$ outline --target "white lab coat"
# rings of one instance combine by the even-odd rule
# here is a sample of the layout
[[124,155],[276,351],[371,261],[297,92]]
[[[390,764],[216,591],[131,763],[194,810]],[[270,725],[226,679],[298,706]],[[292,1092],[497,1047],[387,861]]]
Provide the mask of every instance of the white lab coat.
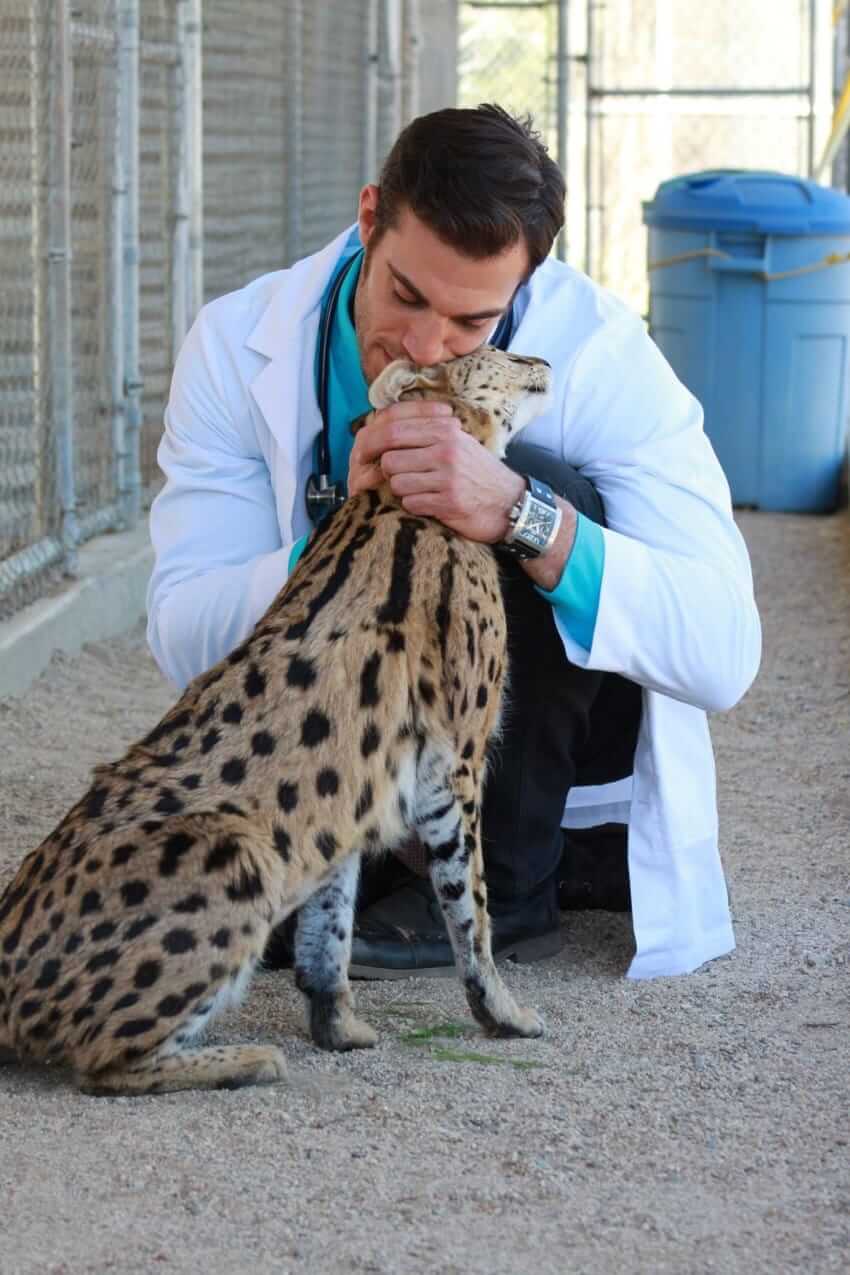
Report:
[[[637,316],[579,272],[549,259],[519,293],[513,351],[548,358],[556,375],[553,407],[527,427],[524,438],[558,453],[596,484],[606,508],[605,565],[593,645],[588,653],[558,624],[568,657],[582,668],[616,671],[646,688],[632,779],[570,792],[564,825],[591,826],[611,819],[629,823],[628,853],[636,952],[627,974],[636,978],[687,972],[734,947],[726,887],[719,857],[714,766],[705,710],[727,710],[746,692],[760,660],[760,631],[747,552],[732,517],[727,483],[703,431],[701,407],[672,373]],[[151,508],[151,534],[157,557],[148,596],[150,646],[163,672],[180,687],[217,661],[249,632],[285,582],[291,543],[310,529],[303,497],[320,420],[314,386],[314,357],[321,297],[347,238],[349,230],[320,252],[206,305],[189,333],[175,368],[158,461],[168,481]]]

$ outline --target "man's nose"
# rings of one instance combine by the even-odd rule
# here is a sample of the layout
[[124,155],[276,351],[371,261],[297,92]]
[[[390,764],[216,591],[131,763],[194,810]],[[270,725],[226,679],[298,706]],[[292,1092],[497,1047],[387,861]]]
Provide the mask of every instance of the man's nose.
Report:
[[430,366],[441,362],[451,356],[446,347],[447,325],[445,320],[434,313],[417,315],[409,325],[402,338],[402,345],[409,359],[419,366]]

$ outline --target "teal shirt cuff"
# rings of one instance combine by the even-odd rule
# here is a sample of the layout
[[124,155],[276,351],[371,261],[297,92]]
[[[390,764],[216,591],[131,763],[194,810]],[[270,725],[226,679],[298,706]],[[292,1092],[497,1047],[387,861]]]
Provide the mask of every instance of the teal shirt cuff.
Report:
[[288,574],[291,575],[296,565],[306,546],[309,536],[306,535],[295,541],[290,552],[288,567]]
[[594,522],[579,512],[574,543],[556,588],[550,592],[536,586],[538,593],[553,605],[571,638],[587,652],[591,650],[598,611],[605,560],[605,543],[602,529]]

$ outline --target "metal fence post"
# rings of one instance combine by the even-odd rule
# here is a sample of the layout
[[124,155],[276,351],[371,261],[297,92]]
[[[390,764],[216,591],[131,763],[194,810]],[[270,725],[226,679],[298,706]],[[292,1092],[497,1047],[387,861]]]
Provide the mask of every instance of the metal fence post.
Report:
[[[557,162],[568,185],[569,152],[568,148],[569,128],[569,23],[568,0],[558,0],[557,23]],[[566,216],[564,224],[558,236],[556,253],[559,260],[566,261],[568,251],[568,222]]]
[[71,138],[72,72],[69,0],[58,0],[53,12],[53,38],[51,42],[49,170],[48,183],[48,266],[47,289],[52,407],[56,433],[58,494],[61,508],[61,537],[63,552],[63,568],[68,575],[76,572],[79,531],[77,520],[74,469],[74,422],[71,278]]
[[188,0],[185,21],[185,60],[187,83],[187,103],[189,118],[187,123],[188,143],[189,249],[188,308],[188,324],[192,323],[204,302],[203,257],[203,111],[202,88],[202,0]]
[[287,179],[288,191],[286,228],[287,236],[287,259],[290,264],[300,256],[302,240],[301,218],[303,199],[303,51],[302,0],[290,0],[287,25],[288,45],[286,74],[287,78]]
[[177,0],[175,8],[175,27],[176,61],[173,69],[177,143],[177,155],[172,233],[172,263],[171,276],[172,298],[172,360],[175,360],[187,332],[187,317],[189,297],[188,281],[190,273],[189,249],[190,213],[189,175],[191,139],[189,132],[191,121],[187,59],[186,10],[188,0]]
[[112,70],[116,77],[115,138],[112,171],[111,214],[111,246],[112,254],[109,273],[110,285],[107,300],[108,311],[107,320],[111,350],[110,384],[112,407],[112,432],[114,497],[118,511],[119,521],[123,521],[122,500],[126,485],[126,406],[124,319],[124,223],[127,192],[122,152],[123,134],[123,99],[125,91],[121,76],[116,65]]
[[124,202],[123,235],[123,323],[126,408],[124,485],[118,497],[123,526],[132,527],[138,521],[141,509],[140,436],[142,413],[142,387],[139,351],[139,8],[139,0],[119,0],[119,75],[122,87],[120,123],[121,148],[126,191]]
[[375,183],[378,177],[377,168],[379,51],[378,44],[379,21],[378,0],[367,0],[366,45],[366,70],[365,107],[363,133],[363,169],[362,180],[363,184]]
[[421,49],[421,34],[419,0],[403,0],[403,35],[401,101],[401,122],[403,127],[419,114],[419,64]]

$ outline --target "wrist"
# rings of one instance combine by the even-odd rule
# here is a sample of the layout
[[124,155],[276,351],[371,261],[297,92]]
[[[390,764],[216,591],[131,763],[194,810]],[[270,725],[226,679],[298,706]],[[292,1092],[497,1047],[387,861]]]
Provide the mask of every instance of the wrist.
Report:
[[577,522],[577,512],[571,504],[560,497],[556,496],[556,502],[562,514],[559,530],[554,542],[545,554],[533,558],[522,560],[520,564],[533,583],[547,592],[553,591],[559,583],[575,541]]
[[503,526],[500,534],[497,539],[497,543],[505,539],[509,534],[512,525],[510,515],[515,506],[522,500],[527,489],[527,483],[524,476],[509,471],[511,481],[507,487],[507,499],[501,511],[503,519]]

